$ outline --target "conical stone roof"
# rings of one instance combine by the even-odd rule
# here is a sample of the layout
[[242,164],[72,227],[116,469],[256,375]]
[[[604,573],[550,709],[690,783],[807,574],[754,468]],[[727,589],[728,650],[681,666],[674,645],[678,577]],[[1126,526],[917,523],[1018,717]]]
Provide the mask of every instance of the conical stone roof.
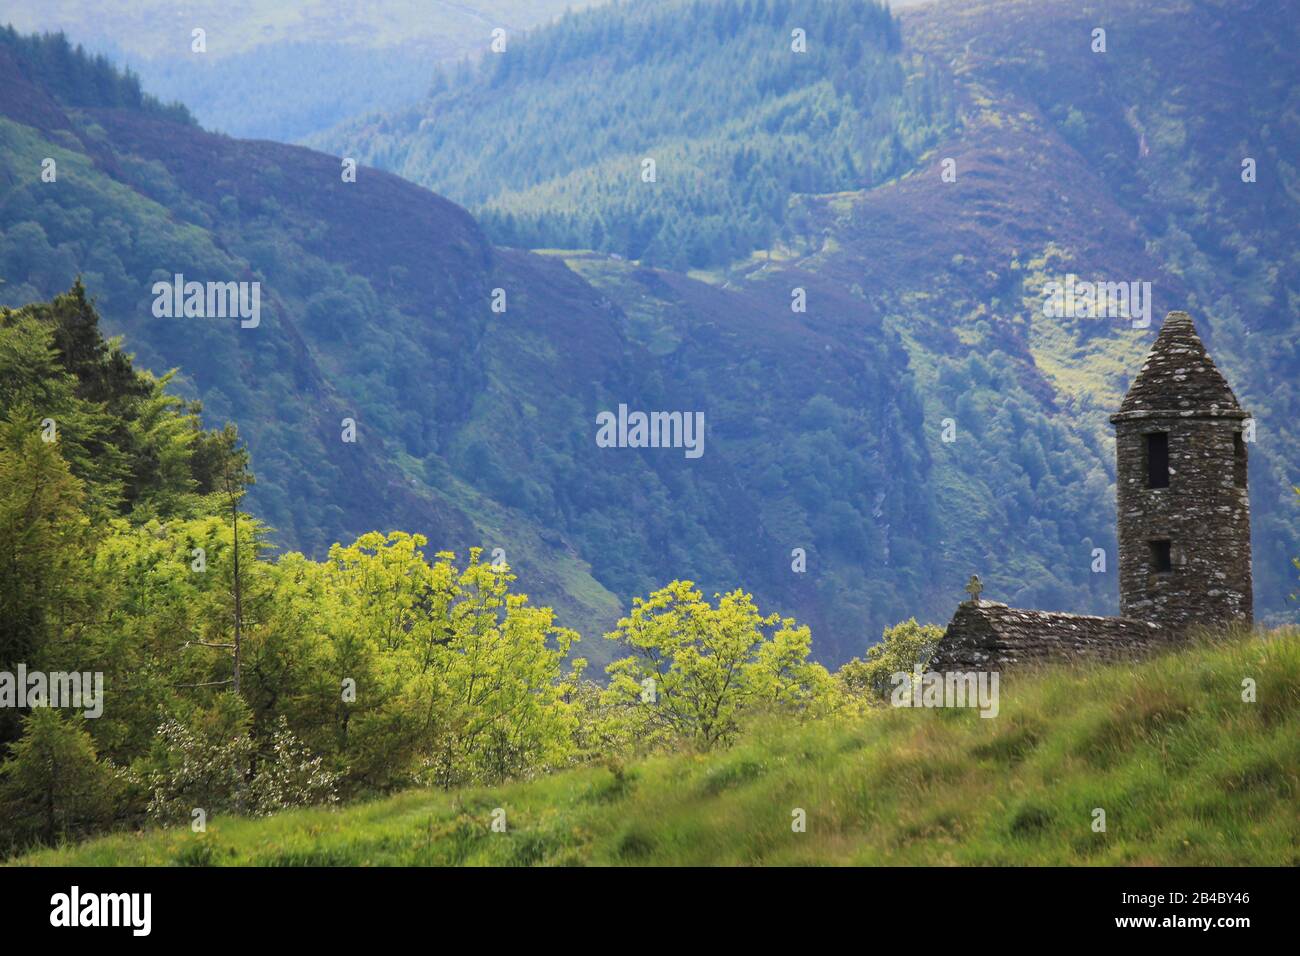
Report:
[[1175,311],[1168,314],[1139,374],[1132,383],[1118,413],[1110,417],[1112,422],[1134,418],[1157,417],[1219,417],[1246,418],[1229,385],[1208,354],[1187,312]]

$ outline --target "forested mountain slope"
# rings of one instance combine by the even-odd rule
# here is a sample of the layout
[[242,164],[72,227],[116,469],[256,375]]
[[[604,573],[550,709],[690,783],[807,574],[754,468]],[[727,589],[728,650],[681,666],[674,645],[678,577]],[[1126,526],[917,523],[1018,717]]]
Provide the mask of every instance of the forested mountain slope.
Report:
[[[490,234],[534,246],[593,247],[679,267],[709,266],[709,280],[775,302],[798,288],[810,290],[804,325],[852,343],[882,324],[905,344],[923,410],[917,435],[935,466],[927,475],[937,528],[917,559],[951,582],[959,565],[983,574],[997,597],[1034,606],[1103,612],[1115,610],[1113,444],[1108,420],[1169,309],[1188,309],[1258,427],[1251,472],[1257,611],[1268,620],[1294,619],[1292,551],[1300,524],[1289,490],[1296,480],[1298,343],[1300,181],[1293,159],[1300,144],[1300,70],[1295,23],[1261,2],[942,2],[905,9],[896,27],[866,3],[684,3],[673,8],[696,28],[678,35],[658,20],[663,5],[626,3],[548,29],[412,110],[358,120],[323,138],[419,181],[436,184],[483,214]],[[1138,329],[1125,319],[1051,318],[1043,313],[1045,285],[1073,274],[1083,281],[1150,283],[1150,326]],[[653,331],[656,300],[622,281],[632,266],[579,253],[569,261],[593,281],[632,292],[635,327]],[[652,187],[639,188],[637,158],[689,140]],[[863,161],[866,142],[904,144],[883,166]],[[846,60],[864,66],[870,93],[837,79]],[[752,163],[737,159],[740,141],[767,144]],[[789,50],[794,26],[807,28],[808,54]],[[783,476],[771,484],[774,505],[796,485]],[[893,488],[881,487],[882,522],[893,516]],[[730,213],[710,207],[735,191],[741,198]],[[945,419],[956,425],[954,442],[940,440]],[[882,138],[873,133],[886,115],[895,126]],[[717,94],[699,106],[698,82]],[[605,220],[639,230],[615,236]]]
[[[329,544],[374,528],[424,532],[436,548],[500,547],[531,595],[589,634],[609,626],[630,599],[676,577],[694,578],[709,592],[745,585],[761,600],[814,625],[818,653],[830,660],[859,654],[869,635],[931,603],[922,545],[933,533],[928,464],[902,346],[857,302],[852,341],[813,330],[789,309],[789,296],[723,292],[693,280],[633,268],[626,307],[553,258],[493,248],[464,210],[394,176],[363,168],[354,183],[342,182],[339,159],[293,147],[235,140],[88,93],[73,106],[47,89],[36,62],[13,42],[0,46],[0,127],[3,299],[14,305],[51,298],[81,274],[110,331],[122,333],[141,368],[182,370],[173,387],[203,401],[208,423],[237,422],[258,470],[249,508],[276,529],[272,543],[320,555]],[[599,448],[595,415],[620,406],[705,413],[705,454],[692,460],[680,449]],[[152,286],[178,274],[194,281],[259,281],[263,314],[255,329],[230,319],[154,317]],[[796,547],[808,552],[808,573],[791,570]],[[41,181],[44,158],[56,160],[57,180]],[[343,441],[344,418],[356,420],[357,442]],[[506,295],[506,312],[491,311],[496,288]]]
[[403,111],[369,117],[313,138],[311,143],[382,166],[472,207],[495,240],[513,245],[593,248],[677,269],[723,264],[787,235],[787,197],[792,192],[822,192],[873,185],[905,171],[953,120],[947,85],[931,65],[902,52],[898,20],[871,0],[715,0],[612,3],[538,30],[470,69],[447,71],[426,101]]
[[[607,627],[627,601],[675,577],[695,578],[707,592],[745,585],[761,602],[812,623],[819,656],[841,661],[907,615],[943,622],[972,570],[984,576],[989,596],[1022,605],[1099,612],[1115,611],[1113,449],[1107,421],[1168,308],[1187,308],[1260,431],[1251,467],[1257,615],[1272,622],[1292,617],[1296,370],[1296,139],[1294,30],[1259,8],[1180,3],[1106,5],[1107,53],[1090,51],[1093,11],[1044,2],[921,8],[882,30],[881,56],[931,91],[934,120],[894,179],[823,194],[786,182],[761,251],[693,278],[599,252],[540,255],[497,247],[463,209],[393,176],[362,167],[355,183],[341,182],[339,158],[296,148],[217,137],[113,87],[70,94],[8,44],[0,48],[1,264],[6,304],[50,299],[82,272],[110,330],[124,333],[142,368],[182,367],[179,388],[204,401],[210,425],[232,418],[247,438],[260,476],[250,504],[277,531],[275,543],[313,552],[372,527],[422,531],[440,548],[501,547],[531,595],[586,632]],[[150,286],[179,272],[200,280],[259,279],[264,293],[262,324],[153,318]],[[1043,316],[1043,285],[1071,271],[1082,278],[1153,283],[1152,325]],[[595,415],[618,407],[705,412],[705,455],[691,461],[679,450],[597,448]],[[474,96],[545,100],[573,81],[526,59],[505,76],[462,77]],[[657,20],[630,4],[549,33],[589,29],[585,57],[628,15],[630,30]],[[791,123],[782,134],[803,150],[821,148],[845,127]],[[759,56],[746,130],[786,100],[757,82],[771,62]],[[594,169],[624,148],[612,129],[573,148]],[[729,135],[706,108],[698,117],[702,158]],[[611,84],[641,68],[635,55],[610,42]],[[707,234],[713,213],[676,197],[668,205]],[[466,156],[475,121],[469,116],[438,148]],[[710,30],[726,3],[675,7]],[[865,107],[906,143],[908,114]],[[726,175],[738,203],[763,178]],[[769,23],[776,49],[789,49],[787,21]],[[58,183],[40,181],[42,157],[58,158]],[[1241,182],[1241,157],[1257,159],[1257,182]],[[342,418],[357,420],[358,442],[340,442]],[[1008,15],[1025,20],[1013,42],[999,28]],[[791,95],[823,103],[820,80]],[[569,243],[567,219],[543,246]],[[507,75],[516,68],[533,79],[521,92]],[[495,289],[506,294],[506,312],[491,311]],[[582,101],[563,121],[583,125]]]

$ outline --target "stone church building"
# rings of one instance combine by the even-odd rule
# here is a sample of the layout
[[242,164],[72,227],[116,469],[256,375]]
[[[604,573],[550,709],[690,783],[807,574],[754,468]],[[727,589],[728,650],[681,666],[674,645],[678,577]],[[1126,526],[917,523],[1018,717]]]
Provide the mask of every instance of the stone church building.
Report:
[[979,578],[972,578],[971,599],[959,606],[927,667],[932,671],[981,671],[1076,659],[1130,659],[1179,642],[1194,626],[1252,623],[1252,585],[1245,421],[1249,418],[1205,349],[1187,312],[1171,312],[1118,411],[1110,419],[1116,430],[1120,618],[1010,608],[1004,604],[979,599]]

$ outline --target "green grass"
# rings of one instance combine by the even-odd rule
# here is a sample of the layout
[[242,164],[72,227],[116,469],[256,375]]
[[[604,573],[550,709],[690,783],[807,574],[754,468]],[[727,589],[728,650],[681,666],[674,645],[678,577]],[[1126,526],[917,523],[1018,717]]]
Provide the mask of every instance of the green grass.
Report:
[[[1201,645],[1141,665],[1061,669],[1004,682],[999,717],[983,720],[971,711],[876,710],[863,717],[788,727],[761,725],[731,750],[711,755],[675,754],[629,764],[619,775],[606,767],[587,767],[507,786],[454,792],[416,791],[340,810],[301,810],[263,820],[215,819],[201,836],[184,829],[109,836],[82,845],[35,853],[16,862],[29,865],[847,864],[1027,864],[1292,865],[1300,863],[1300,783],[1300,633]],[[793,809],[806,810],[807,832],[791,832]],[[1257,703],[1242,702],[1244,678],[1257,682]],[[1106,833],[1092,832],[1093,809],[1106,810]],[[505,809],[507,832],[490,829],[494,808]]]

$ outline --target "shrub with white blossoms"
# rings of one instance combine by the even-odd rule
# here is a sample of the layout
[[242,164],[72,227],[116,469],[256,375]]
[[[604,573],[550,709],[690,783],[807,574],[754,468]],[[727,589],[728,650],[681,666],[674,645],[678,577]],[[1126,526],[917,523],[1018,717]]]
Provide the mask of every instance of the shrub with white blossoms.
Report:
[[189,820],[193,808],[202,807],[209,813],[224,811],[263,816],[291,807],[336,802],[339,775],[325,768],[321,757],[312,755],[280,717],[269,736],[261,745],[242,727],[234,734],[207,736],[172,718],[159,727],[155,765],[142,776],[150,797],[146,812],[162,822]]
[[289,728],[283,716],[276,723],[268,747],[260,754],[256,773],[247,792],[247,812],[257,815],[268,815],[284,808],[337,802],[337,784],[341,774],[325,769],[321,756],[313,755]]

